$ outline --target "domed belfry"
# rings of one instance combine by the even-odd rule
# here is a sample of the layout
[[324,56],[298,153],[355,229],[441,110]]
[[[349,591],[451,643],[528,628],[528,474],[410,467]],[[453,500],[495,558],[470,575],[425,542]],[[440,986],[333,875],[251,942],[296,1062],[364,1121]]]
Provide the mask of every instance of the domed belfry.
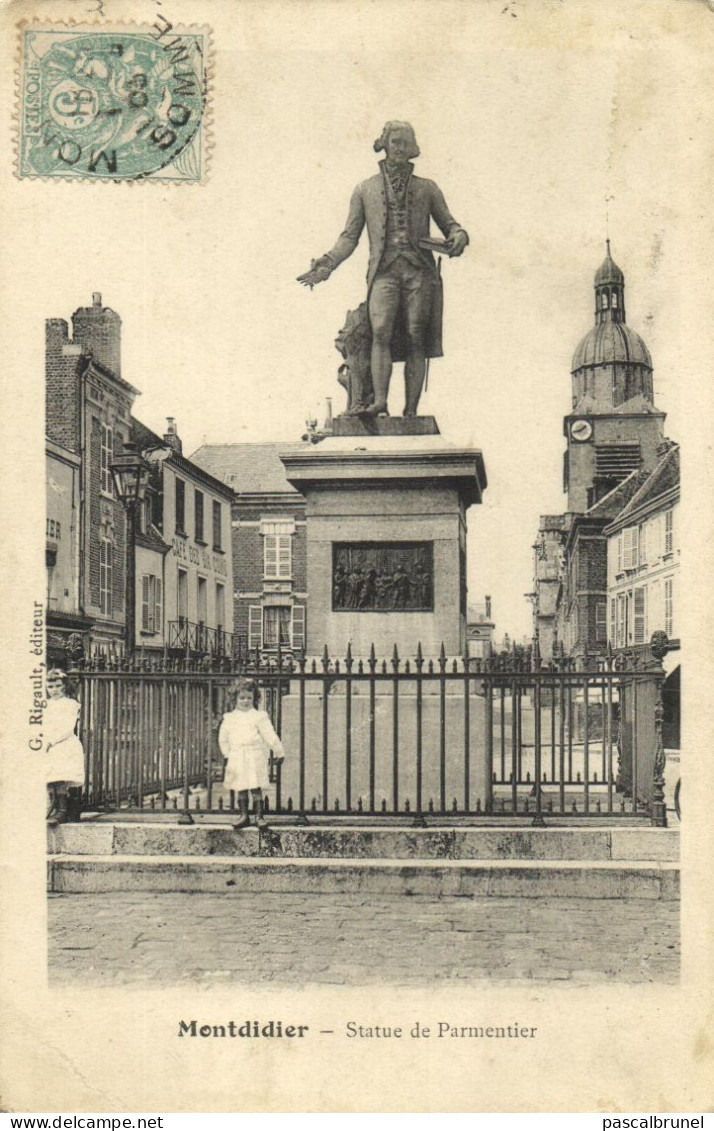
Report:
[[611,257],[609,240],[607,240],[607,252],[605,260],[595,275],[595,324],[582,340],[575,351],[571,368],[573,383],[573,408],[600,410],[616,407],[639,395],[653,402],[652,361],[647,347],[642,338],[626,324],[624,274]]
[[568,448],[565,459],[564,489],[568,492],[568,512],[584,513],[634,470],[653,468],[657,458],[657,449],[662,440],[664,416],[654,405],[652,359],[644,340],[626,324],[624,273],[613,260],[608,239],[605,259],[595,275],[595,323],[576,348],[572,363],[572,411],[564,420]]

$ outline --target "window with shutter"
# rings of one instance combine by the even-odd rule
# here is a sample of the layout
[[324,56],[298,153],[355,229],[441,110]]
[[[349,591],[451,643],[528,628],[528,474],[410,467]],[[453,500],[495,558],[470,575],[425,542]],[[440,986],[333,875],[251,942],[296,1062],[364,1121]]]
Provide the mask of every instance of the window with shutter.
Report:
[[253,650],[262,647],[262,610],[261,606],[249,606],[248,645],[249,649]]
[[638,565],[642,566],[647,564],[647,527],[645,523],[639,526],[639,532]]
[[175,481],[175,527],[177,531],[185,533],[185,482],[177,478]]
[[154,579],[154,603],[153,608],[154,616],[153,631],[160,634],[163,630],[163,624],[162,615],[163,611],[162,604],[162,580],[156,576]]
[[610,622],[609,637],[611,645],[615,646],[617,638],[616,628],[617,626],[617,603],[616,598],[610,598]]
[[142,600],[141,623],[142,631],[147,632],[151,630],[149,601],[150,601],[150,579],[148,575],[142,575]]
[[100,486],[101,492],[107,495],[113,495],[113,483],[111,471],[111,465],[113,461],[113,429],[108,424],[101,423],[101,451],[100,474]]
[[305,647],[305,616],[306,610],[304,606],[297,605],[292,608],[292,646],[295,651],[304,651]]
[[638,587],[634,589],[633,600],[633,643],[638,644],[644,643],[646,639],[647,631],[646,587]]
[[158,633],[162,631],[162,580],[154,575],[143,575],[141,581],[142,602],[141,607],[141,631],[149,633]]
[[263,648],[290,647],[290,632],[291,610],[289,606],[264,606],[263,611]]
[[195,505],[194,508],[194,521],[195,523],[194,536],[197,541],[204,541],[204,496],[202,491],[195,489],[194,496]]
[[291,558],[292,540],[291,535],[279,534],[265,534],[264,539],[264,576],[269,579],[290,579],[292,564]]
[[102,614],[111,616],[113,608],[112,599],[113,577],[113,546],[110,540],[103,537],[100,541],[100,609]]
[[623,568],[626,570],[636,568],[638,563],[639,541],[639,531],[637,527],[627,527],[623,533],[624,538],[623,547]]
[[216,583],[216,627],[221,631],[225,626],[225,588],[221,583]]
[[281,578],[290,577],[291,555],[291,541],[290,537],[280,536],[278,540],[278,573]]
[[274,535],[266,535],[264,539],[264,575],[268,578],[273,578],[277,576],[277,537]]
[[624,647],[627,640],[627,629],[626,622],[627,604],[625,594],[619,594],[617,598],[617,632],[616,639],[617,647]]
[[670,509],[665,512],[665,527],[664,550],[665,555],[673,552],[674,536],[673,511],[674,510]]
[[212,506],[213,543],[213,550],[222,550],[222,510],[220,501],[214,500]]
[[664,630],[668,637],[673,636],[674,617],[673,616],[673,579],[669,578],[664,580]]
[[180,569],[178,570],[177,599],[177,613],[180,623],[184,623],[188,617],[188,572]]
[[203,577],[197,576],[197,618],[200,626],[207,624],[207,580]]
[[595,614],[596,642],[605,642],[607,639],[607,601],[599,601],[596,603]]
[[660,580],[656,579],[648,585],[648,625],[651,633],[656,630],[662,630],[664,627],[664,615],[662,585]]

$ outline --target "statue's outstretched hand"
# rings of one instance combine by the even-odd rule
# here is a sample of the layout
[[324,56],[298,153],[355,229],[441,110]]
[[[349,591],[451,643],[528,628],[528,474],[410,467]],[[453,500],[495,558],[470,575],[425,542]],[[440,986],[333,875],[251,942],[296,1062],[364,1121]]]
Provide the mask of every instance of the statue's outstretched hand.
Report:
[[446,243],[446,247],[449,257],[453,257],[460,256],[465,249],[469,241],[467,233],[462,229],[457,229],[448,236]]
[[318,259],[311,260],[311,269],[307,272],[297,278],[297,281],[303,285],[311,288],[318,283],[327,280],[332,272],[332,267],[326,256],[323,256]]

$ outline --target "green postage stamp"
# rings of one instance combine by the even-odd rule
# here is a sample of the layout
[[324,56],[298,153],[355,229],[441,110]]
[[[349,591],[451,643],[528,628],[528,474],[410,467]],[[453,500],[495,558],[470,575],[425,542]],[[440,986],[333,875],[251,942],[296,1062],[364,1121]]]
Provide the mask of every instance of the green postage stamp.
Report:
[[158,15],[154,26],[68,25],[50,26],[27,23],[21,29],[18,124],[18,174],[20,178],[55,178],[79,180],[200,182],[205,175],[209,29],[174,26]]

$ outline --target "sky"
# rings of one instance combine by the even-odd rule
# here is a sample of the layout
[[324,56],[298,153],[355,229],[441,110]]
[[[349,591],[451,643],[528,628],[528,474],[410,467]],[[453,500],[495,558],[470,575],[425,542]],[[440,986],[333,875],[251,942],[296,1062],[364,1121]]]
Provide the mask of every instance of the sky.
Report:
[[[679,40],[617,19],[618,5],[607,6],[608,26],[579,25],[577,12],[546,4],[540,24],[529,9],[485,3],[442,5],[449,17],[429,41],[416,17],[396,39],[373,6],[313,5],[323,13],[319,39],[300,16],[304,5],[277,6],[284,18],[267,23],[260,5],[216,6],[209,175],[202,186],[42,184],[28,181],[10,188],[32,245],[9,233],[10,253],[23,258],[23,294],[15,317],[13,363],[23,373],[41,374],[44,318],[68,317],[96,291],[123,319],[123,376],[141,390],[134,413],[159,434],[173,415],[188,455],[203,443],[293,441],[303,434],[307,417],[324,418],[326,396],[339,413],[346,398],[335,380],[340,359],[332,344],[346,312],[364,299],[368,236],[327,283],[306,291],[295,278],[334,243],[343,226],[352,188],[378,169],[372,145],[387,118],[412,122],[422,151],[414,171],[439,183],[453,214],[471,236],[462,258],[444,262],[444,357],[434,361],[419,411],[435,415],[445,440],[482,450],[489,483],[482,505],[469,511],[469,603],[491,594],[498,635],[523,636],[531,631],[532,548],[540,514],[562,511],[563,416],[570,409],[570,363],[575,346],[594,322],[593,274],[604,257],[607,209],[614,258],[626,274],[627,322],[645,338],[654,359],[656,404],[668,414],[666,434],[679,439],[683,390],[701,375],[685,347],[689,329],[686,300],[694,217],[686,178],[698,172],[696,106],[682,72]],[[398,365],[392,378],[391,408],[401,409],[402,373]],[[555,19],[564,21],[558,46],[542,32]],[[409,11],[433,18],[433,10],[416,3]]]

